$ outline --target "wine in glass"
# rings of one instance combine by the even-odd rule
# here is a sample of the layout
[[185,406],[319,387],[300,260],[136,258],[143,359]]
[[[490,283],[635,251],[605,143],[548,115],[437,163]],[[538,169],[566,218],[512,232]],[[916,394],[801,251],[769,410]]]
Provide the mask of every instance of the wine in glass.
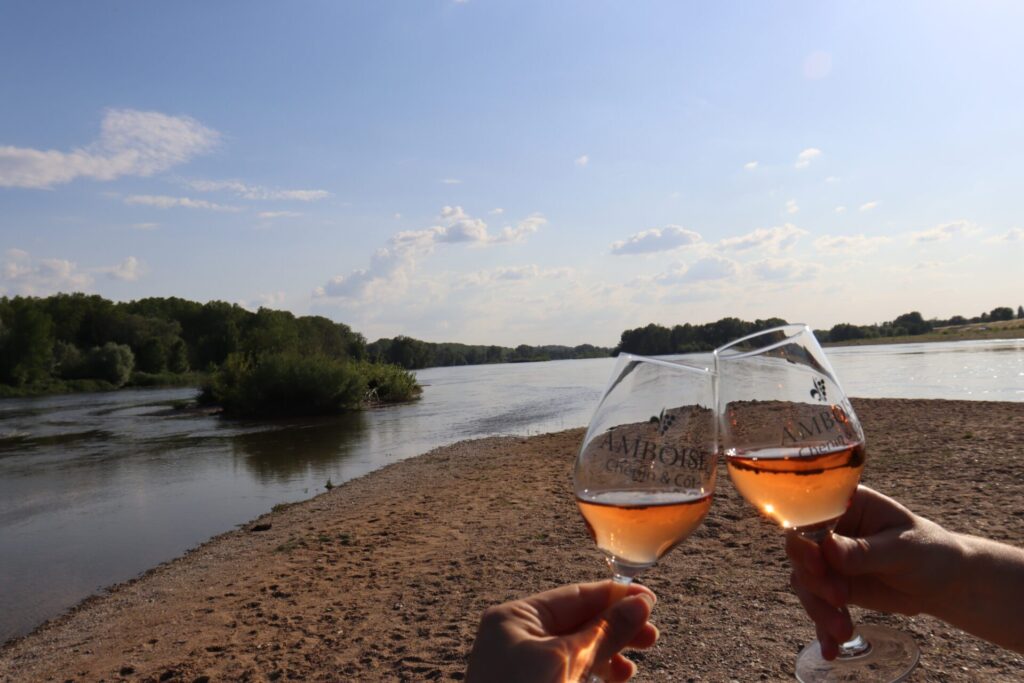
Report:
[[[865,463],[866,445],[862,427],[828,360],[808,326],[787,325],[759,332],[722,346],[714,351],[717,386],[717,411],[720,421],[719,438],[732,482],[743,497],[762,514],[790,533],[797,533],[817,543],[826,538],[850,504]],[[796,678],[805,683],[821,681],[899,681],[909,674],[918,661],[919,648],[908,634],[881,626],[860,625],[851,640],[840,645],[838,657],[832,661],[824,660],[817,640],[803,649],[796,662]]]
[[591,536],[604,555],[622,595],[633,578],[690,535],[699,526],[709,509],[715,482],[717,449],[713,375],[709,369],[671,361],[620,353],[610,381],[593,416],[575,462],[573,477],[576,500]]

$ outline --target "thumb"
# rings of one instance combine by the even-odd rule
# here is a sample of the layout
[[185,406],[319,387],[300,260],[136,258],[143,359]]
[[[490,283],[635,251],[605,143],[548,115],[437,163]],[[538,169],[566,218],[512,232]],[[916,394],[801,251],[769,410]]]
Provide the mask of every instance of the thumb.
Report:
[[894,546],[895,536],[888,532],[865,537],[854,538],[833,534],[822,543],[822,551],[828,565],[838,573],[849,576],[858,576],[870,574],[884,574],[897,558]]
[[579,631],[573,637],[575,650],[591,662],[604,663],[629,644],[644,626],[651,613],[655,600],[652,594],[641,593],[620,600],[610,607],[602,614]]

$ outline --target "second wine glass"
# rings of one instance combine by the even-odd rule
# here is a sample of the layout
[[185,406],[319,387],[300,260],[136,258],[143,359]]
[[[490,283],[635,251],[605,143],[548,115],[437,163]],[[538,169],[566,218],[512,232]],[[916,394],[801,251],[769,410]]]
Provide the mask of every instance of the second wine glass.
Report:
[[[790,533],[797,533],[816,543],[827,537],[848,507],[857,486],[865,463],[866,445],[863,429],[829,362],[810,329],[803,325],[788,325],[755,333],[715,350],[715,370],[717,374],[717,410],[720,421],[719,437],[731,480],[742,496],[765,516]],[[879,626],[860,626],[851,640],[840,645],[840,655],[833,661],[824,660],[817,640],[805,647],[796,660],[795,674],[802,683],[825,681],[869,681],[890,682],[902,680],[916,665],[920,652],[910,635]]]

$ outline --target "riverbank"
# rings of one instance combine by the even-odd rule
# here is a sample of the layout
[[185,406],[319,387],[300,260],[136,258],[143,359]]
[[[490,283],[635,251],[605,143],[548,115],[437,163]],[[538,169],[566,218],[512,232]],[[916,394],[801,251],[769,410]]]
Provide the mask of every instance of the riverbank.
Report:
[[[582,433],[580,429],[528,438],[492,438],[458,443],[387,467],[337,487],[313,500],[282,508],[86,603],[0,652],[0,681],[195,680],[459,680],[480,612],[488,605],[563,583],[604,577],[605,569],[576,512],[571,493],[571,464]],[[794,655],[814,634],[788,586],[788,570],[778,531],[756,516],[735,492],[723,471],[714,505],[702,529],[643,578],[661,597],[653,618],[664,634],[655,649],[637,656],[642,680],[790,680]],[[897,400],[859,400],[854,402],[869,436],[869,461],[864,480],[951,528],[1024,545],[1024,403]],[[861,620],[893,624],[912,633],[922,646],[922,661],[912,681],[1014,680],[1024,666],[1024,658],[964,635],[929,617],[885,617],[867,614]]]
[[839,346],[866,346],[888,344],[897,344],[943,342],[1008,340],[1024,338],[1024,320],[1015,319],[1008,321],[999,321],[987,323],[976,323],[938,328],[923,334],[856,339],[823,343],[824,347]]

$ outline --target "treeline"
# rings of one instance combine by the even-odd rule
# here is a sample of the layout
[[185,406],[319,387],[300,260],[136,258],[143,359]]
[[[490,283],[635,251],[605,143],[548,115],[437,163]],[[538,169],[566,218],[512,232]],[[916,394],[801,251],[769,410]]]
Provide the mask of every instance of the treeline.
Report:
[[226,413],[240,415],[320,414],[355,409],[369,404],[410,400],[421,391],[413,376],[403,368],[370,362],[365,338],[344,325],[319,316],[304,316],[263,308],[254,313],[234,304],[216,301],[203,304],[178,298],[150,298],[119,304],[94,295],[60,294],[44,298],[24,297],[0,298],[0,395],[107,389],[130,385],[202,384],[202,400],[220,405]]
[[[707,351],[738,338],[788,323],[780,318],[759,319],[751,322],[732,317],[726,317],[712,323],[694,325],[687,323],[670,328],[654,323],[622,332],[619,344],[615,348],[614,353],[624,352],[642,355],[665,355]],[[916,311],[897,316],[894,320],[872,325],[856,325],[840,323],[827,330],[815,330],[814,334],[820,342],[840,342],[858,339],[908,336],[924,334],[936,328],[974,323],[1010,320],[1017,318],[1024,319],[1024,306],[1019,306],[1016,313],[1009,307],[999,307],[970,319],[958,315],[947,319],[926,319]]]
[[508,363],[604,357],[611,355],[611,349],[584,344],[573,347],[557,345],[534,346],[520,345],[514,348],[491,345],[469,345],[457,343],[431,343],[405,336],[399,336],[391,339],[383,338],[367,345],[367,353],[374,361],[395,364],[407,369],[500,363]]
[[948,319],[924,319],[920,312],[916,311],[897,316],[894,320],[870,325],[854,325],[846,323],[840,323],[827,330],[816,330],[815,334],[821,342],[839,342],[866,339],[921,335],[938,328],[978,323],[1014,320],[1015,318],[1024,319],[1024,306],[1018,306],[1016,314],[1011,307],[997,307],[972,318],[956,315]]
[[218,301],[203,304],[174,297],[145,299],[119,304],[96,295],[59,294],[43,298],[28,297],[0,298],[0,382],[16,386],[43,383],[49,380],[97,379],[118,386],[128,383],[147,384],[169,375],[184,375],[193,370],[208,372],[218,369],[231,354],[241,353],[252,358],[269,352],[293,351],[307,355],[360,360],[367,359],[366,340],[347,326],[319,316],[296,317],[287,312],[262,309],[254,313],[239,306]]

